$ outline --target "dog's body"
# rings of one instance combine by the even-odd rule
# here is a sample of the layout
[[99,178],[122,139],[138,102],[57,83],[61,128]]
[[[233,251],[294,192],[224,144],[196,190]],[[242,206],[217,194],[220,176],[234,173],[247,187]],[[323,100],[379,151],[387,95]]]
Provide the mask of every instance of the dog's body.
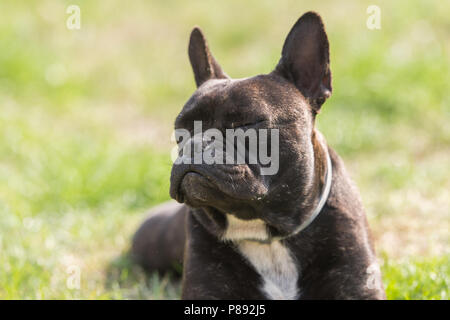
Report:
[[[385,296],[365,216],[357,190],[351,182],[340,158],[328,145],[314,126],[315,117],[324,101],[331,93],[331,73],[329,67],[328,41],[320,17],[311,11],[300,18],[287,37],[279,64],[272,73],[245,79],[232,80],[222,70],[211,54],[199,29],[194,29],[190,39],[189,53],[198,89],[184,107],[174,126],[191,131],[193,120],[201,120],[210,128],[279,128],[279,142],[280,167],[276,174],[269,176],[261,175],[261,164],[174,164],[171,180],[171,196],[183,204],[171,203],[155,211],[135,235],[132,252],[135,258],[149,270],[166,270],[176,261],[183,262],[183,299],[381,299]],[[206,150],[209,144],[202,140],[200,146]]]

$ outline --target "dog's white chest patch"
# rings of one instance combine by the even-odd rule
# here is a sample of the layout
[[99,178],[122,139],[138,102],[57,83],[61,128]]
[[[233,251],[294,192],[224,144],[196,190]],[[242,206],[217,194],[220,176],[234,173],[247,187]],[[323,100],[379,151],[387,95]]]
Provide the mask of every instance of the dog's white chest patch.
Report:
[[261,219],[247,220],[241,220],[232,215],[227,214],[227,227],[222,237],[222,240],[233,241],[237,247],[239,252],[243,255],[261,277],[263,281],[261,288],[267,298],[272,299],[283,300],[296,299],[298,296],[298,289],[297,285],[299,272],[294,259],[291,254],[289,249],[283,245],[280,241],[276,240],[269,243],[263,243],[253,240],[265,241],[269,239],[266,224]]
[[222,237],[223,240],[228,240],[233,241],[249,239],[263,241],[267,240],[269,236],[267,232],[266,224],[260,219],[246,220],[239,219],[232,215],[228,214],[226,215],[227,221],[227,227]]
[[241,253],[251,264],[263,279],[262,289],[267,298],[278,300],[291,300],[298,298],[298,289],[297,285],[298,277],[298,271],[297,266],[288,248],[283,245],[278,241],[266,244],[244,240],[236,243],[238,249]]

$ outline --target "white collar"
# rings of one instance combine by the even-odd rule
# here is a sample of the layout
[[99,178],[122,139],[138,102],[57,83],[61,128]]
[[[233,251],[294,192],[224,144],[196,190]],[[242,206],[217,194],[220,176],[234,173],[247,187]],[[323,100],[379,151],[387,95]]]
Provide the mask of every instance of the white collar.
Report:
[[325,185],[320,196],[319,201],[317,205],[309,217],[301,224],[291,233],[285,236],[277,237],[279,236],[272,237],[269,241],[286,239],[287,238],[294,236],[302,231],[308,227],[312,223],[322,210],[326,203],[330,192],[332,180],[332,163],[329,154],[328,150],[326,150],[326,162],[327,164],[325,180]]
[[327,164],[325,182],[325,186],[319,199],[317,206],[312,213],[308,219],[307,219],[292,232],[288,237],[295,235],[302,231],[306,228],[312,223],[322,210],[325,205],[329,195],[331,187],[332,177],[332,163],[329,154],[328,149],[326,153]]

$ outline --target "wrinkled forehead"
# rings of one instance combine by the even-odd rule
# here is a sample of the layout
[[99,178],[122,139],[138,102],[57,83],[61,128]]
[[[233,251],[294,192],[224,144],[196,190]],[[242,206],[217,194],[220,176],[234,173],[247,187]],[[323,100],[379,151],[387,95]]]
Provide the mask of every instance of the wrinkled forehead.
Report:
[[180,126],[184,123],[196,120],[203,120],[206,118],[212,118],[224,120],[229,118],[244,117],[256,117],[269,114],[275,117],[282,113],[288,113],[305,105],[306,101],[300,92],[290,83],[280,77],[268,75],[262,75],[243,79],[214,79],[207,81],[198,88],[185,105],[176,120],[176,126]]

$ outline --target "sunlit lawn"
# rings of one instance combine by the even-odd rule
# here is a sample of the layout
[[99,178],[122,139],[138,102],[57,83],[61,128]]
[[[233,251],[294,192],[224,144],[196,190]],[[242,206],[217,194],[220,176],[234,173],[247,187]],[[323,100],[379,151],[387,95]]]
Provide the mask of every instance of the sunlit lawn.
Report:
[[[212,50],[228,74],[237,78],[271,71],[279,57],[282,43],[290,27],[303,12],[314,9],[324,17],[331,44],[334,96],[324,105],[318,124],[330,144],[339,152],[360,189],[376,242],[388,297],[394,299],[448,299],[449,295],[450,157],[450,62],[449,4],[443,1],[381,1],[382,29],[370,31],[366,27],[368,1],[325,2],[313,7],[291,0],[274,3],[267,1],[133,1],[132,5],[121,1],[78,1],[82,14],[82,29],[71,31],[65,27],[67,1],[6,1],[0,2],[0,40],[0,251],[0,299],[131,298],[179,298],[179,283],[171,278],[145,274],[125,257],[132,234],[151,206],[167,199],[170,168],[170,135],[174,117],[195,88],[186,51],[191,26],[200,25],[208,37]],[[81,272],[80,289],[71,287],[73,266]]]

